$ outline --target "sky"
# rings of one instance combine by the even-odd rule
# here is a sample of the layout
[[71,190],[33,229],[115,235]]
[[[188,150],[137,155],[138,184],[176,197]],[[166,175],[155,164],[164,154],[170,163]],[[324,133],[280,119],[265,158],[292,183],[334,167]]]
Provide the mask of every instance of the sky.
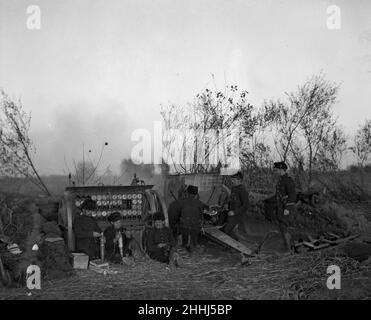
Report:
[[[171,103],[182,104],[192,100],[197,93],[211,85],[213,74],[219,87],[226,81],[248,91],[251,103],[259,107],[265,99],[284,97],[284,92],[294,90],[309,77],[322,71],[328,80],[341,84],[337,105],[333,107],[339,123],[348,135],[352,135],[365,118],[371,118],[371,2],[367,0],[344,1],[250,0],[53,0],[0,0],[0,86],[14,99],[21,98],[24,109],[32,114],[31,135],[37,152],[34,156],[35,163],[42,174],[67,173],[74,159],[81,160],[84,144],[85,151],[91,150],[90,156],[94,161],[98,158],[103,142],[109,143],[104,152],[102,166],[110,165],[113,170],[117,169],[121,159],[129,157],[134,144],[130,134],[141,127],[153,131],[153,122],[161,120],[160,107]],[[341,29],[329,29],[327,24],[330,14],[326,10],[332,4],[341,9]],[[30,16],[26,9],[32,4],[40,7],[40,29],[27,29],[27,22]]]

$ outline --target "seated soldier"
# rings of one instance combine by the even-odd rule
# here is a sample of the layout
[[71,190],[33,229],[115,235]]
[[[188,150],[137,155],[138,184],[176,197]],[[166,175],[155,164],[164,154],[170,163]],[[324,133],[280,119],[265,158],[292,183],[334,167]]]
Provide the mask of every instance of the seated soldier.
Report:
[[115,263],[120,263],[124,258],[128,258],[132,254],[130,248],[129,250],[130,239],[126,237],[125,233],[125,229],[123,227],[123,222],[121,214],[119,212],[115,212],[110,215],[108,219],[111,224],[104,232],[105,244],[105,255],[108,261]]
[[[147,252],[150,257],[151,258],[160,262],[169,264],[172,258],[174,249],[176,243],[171,230],[165,226],[164,222],[165,218],[163,214],[159,212],[153,213],[154,228],[150,230],[147,236]],[[176,264],[176,261],[173,262]]]
[[86,199],[81,206],[81,214],[74,219],[73,226],[74,231],[76,240],[76,249],[78,252],[82,252],[88,255],[90,259],[93,259],[99,257],[99,244],[96,240],[101,237],[101,230],[94,218],[87,215],[90,211],[93,211],[97,209],[97,205],[95,201],[91,199]]

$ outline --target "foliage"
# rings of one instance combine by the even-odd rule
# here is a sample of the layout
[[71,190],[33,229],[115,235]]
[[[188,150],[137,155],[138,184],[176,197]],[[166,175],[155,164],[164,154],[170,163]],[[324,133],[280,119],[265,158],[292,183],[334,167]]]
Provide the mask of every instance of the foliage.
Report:
[[359,167],[363,168],[370,158],[371,154],[371,120],[366,120],[364,124],[359,128],[354,138],[354,145],[350,147],[351,151],[353,152],[356,157],[357,163]]
[[[239,90],[236,85],[226,86],[223,91],[207,89],[196,95],[195,99],[190,103],[185,106],[176,105],[172,104],[162,109],[161,113],[165,128],[165,133],[163,137],[164,158],[166,162],[174,168],[177,173],[194,173],[209,172],[222,164],[227,162],[226,158],[233,152],[231,139],[236,131],[241,132],[246,136],[252,135],[257,125],[257,119],[254,114],[253,107],[248,101],[248,92],[245,90]],[[239,141],[234,141],[235,147],[239,148]],[[218,155],[217,161],[214,161],[214,155]],[[244,137],[240,134],[240,140]]]
[[31,139],[29,137],[29,131],[31,119],[31,116],[24,111],[22,106],[21,101],[15,102],[2,90],[0,92],[0,146],[0,175],[11,176],[16,176],[27,177],[44,192],[50,196],[50,193],[39,174],[33,162],[32,156],[35,152]]
[[343,153],[346,149],[345,145],[346,141],[343,131],[337,127],[337,119],[333,116],[332,107],[336,101],[337,95],[339,89],[338,85],[331,83],[325,79],[323,73],[309,79],[294,92],[286,93],[287,102],[283,102],[279,100],[266,103],[266,108],[274,118],[273,124],[274,130],[274,142],[278,153],[283,161],[287,161],[301,173],[307,168],[308,176],[308,186],[310,185],[314,166],[316,170],[327,169],[333,169],[338,167]]

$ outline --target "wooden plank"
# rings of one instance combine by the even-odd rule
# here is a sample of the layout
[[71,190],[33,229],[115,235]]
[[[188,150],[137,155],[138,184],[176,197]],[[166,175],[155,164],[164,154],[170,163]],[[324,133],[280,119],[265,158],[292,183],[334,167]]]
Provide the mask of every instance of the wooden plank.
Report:
[[358,235],[360,234],[355,234],[357,235],[354,235],[343,238],[338,239],[334,241],[334,244],[338,244],[348,241],[352,240],[360,236]]
[[338,239],[340,238],[341,237],[333,233],[329,232],[327,232],[327,234],[337,239]]
[[342,238],[339,238],[336,240],[322,239],[322,242],[324,242],[328,244],[335,245],[340,244],[347,241],[350,241],[358,237],[360,235],[353,235],[351,236],[346,237]]
[[324,244],[316,245],[313,243],[306,241],[304,241],[303,244],[308,247],[314,250],[318,250],[329,246],[331,245],[327,243]]
[[313,243],[318,239],[312,239],[314,238],[310,235],[307,235],[308,238],[311,243]]
[[216,228],[206,228],[205,230],[204,228],[205,235],[206,235],[213,239],[221,242],[229,247],[230,247],[246,255],[253,255],[253,251],[241,243],[235,240],[223,232]]
[[224,225],[220,226],[215,226],[211,225],[209,226],[205,226],[201,229],[204,231],[209,230],[218,229],[218,230],[222,228]]
[[314,249],[315,247],[316,246],[312,243],[307,241],[303,241],[303,245],[304,245],[310,248]]
[[322,244],[316,245],[314,243],[306,241],[303,242],[304,245],[314,250],[317,250],[340,244],[347,241],[350,241],[360,236],[358,235],[354,235],[343,238],[340,238],[336,240],[321,239]]
[[303,241],[300,242],[296,241],[295,240],[294,246],[296,247],[300,247],[304,245]]
[[330,246],[330,244],[326,243],[325,244],[321,244],[314,247],[314,250],[317,250],[325,248]]
[[334,240],[322,239],[322,243],[323,242],[330,244],[334,244],[337,242]]

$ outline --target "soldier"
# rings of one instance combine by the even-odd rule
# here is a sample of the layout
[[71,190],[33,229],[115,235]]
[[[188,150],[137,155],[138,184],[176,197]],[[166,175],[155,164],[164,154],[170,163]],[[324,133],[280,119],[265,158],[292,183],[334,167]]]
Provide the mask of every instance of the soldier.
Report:
[[198,239],[201,228],[203,215],[203,211],[209,207],[201,202],[198,198],[198,187],[189,185],[186,190],[187,194],[187,198],[181,201],[180,229],[182,236],[182,246],[186,248],[189,252],[198,245]]
[[97,205],[95,201],[91,199],[86,199],[81,206],[81,215],[75,218],[73,225],[73,227],[76,239],[76,250],[84,253],[88,255],[90,259],[94,259],[97,256],[99,256],[99,244],[96,240],[101,237],[101,230],[94,218],[87,215],[88,213],[97,209]]
[[[123,258],[128,258],[132,254],[129,248],[130,240],[132,239],[127,238],[125,234],[125,230],[123,227],[123,221],[120,212],[115,212],[110,215],[108,219],[111,224],[104,232],[105,242],[105,251],[107,260],[116,263],[120,263]],[[120,245],[122,246],[120,249]]]
[[[164,225],[165,218],[163,214],[159,212],[153,213],[154,228],[149,231],[147,237],[147,252],[150,257],[151,258],[157,261],[169,264],[172,258],[174,252],[174,248],[176,244],[174,238],[170,229]],[[176,261],[173,262],[176,264]]]
[[55,221],[48,221],[42,225],[41,230],[44,235],[41,242],[38,254],[38,258],[42,261],[42,272],[50,279],[54,279],[61,278],[72,275],[73,268],[69,261],[69,253],[64,241],[62,237],[62,233],[58,225]]
[[224,232],[236,240],[239,241],[241,237],[238,233],[237,229],[242,217],[246,212],[248,208],[249,202],[249,196],[243,184],[243,175],[240,171],[235,174],[231,176],[232,183],[232,187],[230,191],[230,197],[228,206],[229,210],[227,214],[227,222],[222,231]]
[[170,191],[174,198],[174,201],[171,202],[168,208],[168,212],[169,226],[173,233],[174,238],[177,240],[180,232],[180,228],[179,223],[180,225],[181,207],[181,201],[185,199],[186,197],[186,192],[184,192],[185,187],[181,187],[178,192],[178,196],[177,200],[171,191]]
[[283,238],[285,244],[286,250],[291,251],[291,236],[288,231],[288,225],[289,215],[293,212],[296,200],[296,193],[295,186],[294,182],[292,178],[288,176],[287,171],[287,166],[285,162],[274,162],[274,169],[276,173],[279,177],[276,186],[276,216],[279,228]]

